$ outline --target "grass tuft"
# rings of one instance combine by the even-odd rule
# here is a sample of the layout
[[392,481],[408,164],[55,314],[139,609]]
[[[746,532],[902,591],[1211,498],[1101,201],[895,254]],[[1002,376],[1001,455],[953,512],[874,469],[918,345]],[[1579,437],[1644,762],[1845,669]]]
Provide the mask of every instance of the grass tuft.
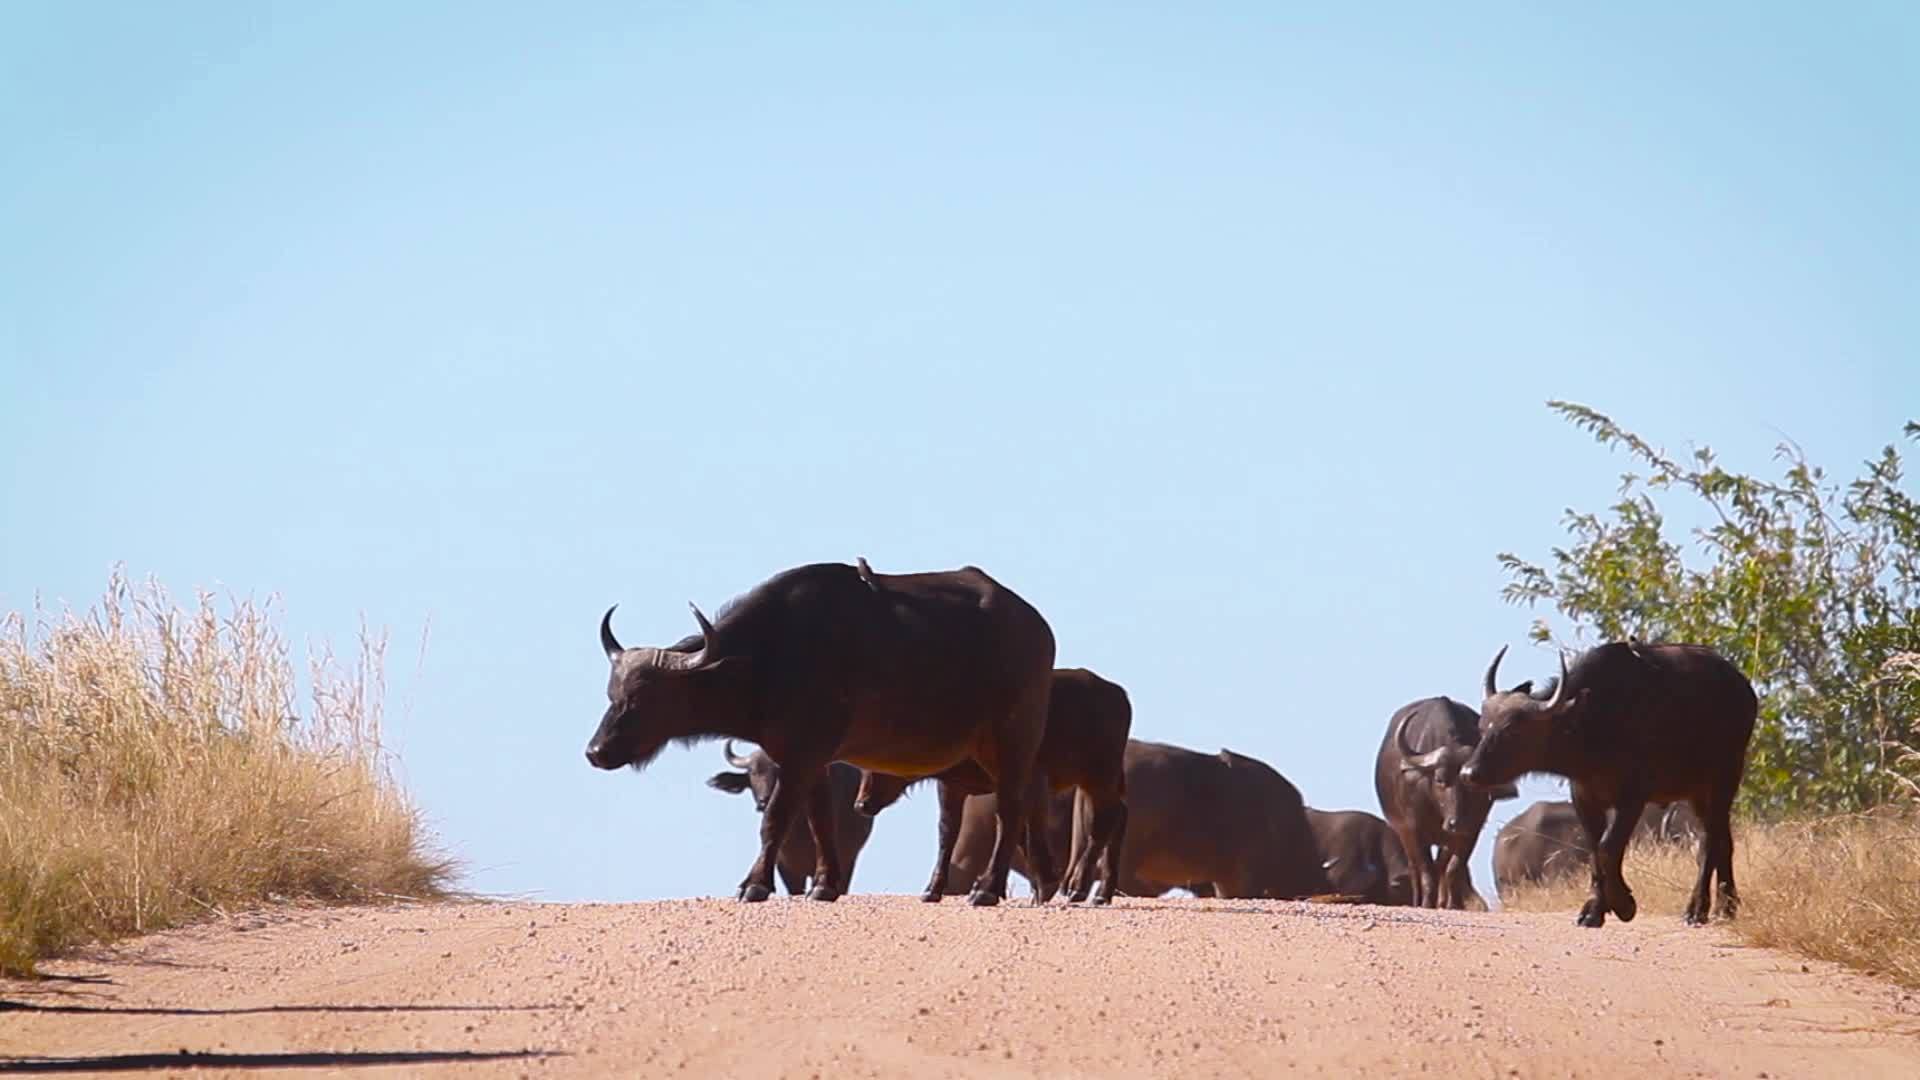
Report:
[[177,608],[155,583],[135,589],[116,572],[102,601],[87,614],[10,613],[0,627],[0,973],[32,974],[36,960],[82,945],[262,903],[293,900],[341,903],[444,896],[456,870],[454,862],[431,851],[418,815],[387,769],[380,745],[383,640],[362,632],[357,656],[345,665],[326,652],[310,658],[306,693],[302,696],[288,647],[274,625],[273,605],[234,600],[223,608],[204,590],[191,609]]

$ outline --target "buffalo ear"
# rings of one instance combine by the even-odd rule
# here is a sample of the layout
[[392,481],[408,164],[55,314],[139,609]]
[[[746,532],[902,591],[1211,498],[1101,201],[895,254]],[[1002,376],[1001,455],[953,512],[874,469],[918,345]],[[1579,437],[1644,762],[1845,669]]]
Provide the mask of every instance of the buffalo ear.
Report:
[[1493,800],[1498,801],[1517,798],[1519,793],[1516,785],[1510,783],[1495,786],[1491,790]]
[[749,785],[749,777],[747,773],[738,771],[729,771],[715,774],[707,782],[708,786],[721,791],[732,794],[737,794],[746,790]]

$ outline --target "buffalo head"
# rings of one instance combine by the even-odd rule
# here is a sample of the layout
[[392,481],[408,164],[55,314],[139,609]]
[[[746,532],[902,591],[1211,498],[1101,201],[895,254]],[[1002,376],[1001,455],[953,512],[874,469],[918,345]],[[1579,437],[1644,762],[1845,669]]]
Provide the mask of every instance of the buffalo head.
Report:
[[751,791],[757,811],[764,812],[778,782],[780,773],[779,766],[761,750],[746,756],[736,755],[730,739],[723,748],[724,759],[737,771],[719,772],[708,779],[708,786],[727,793],[737,794],[743,791]]
[[643,769],[670,740],[690,741],[713,732],[712,724],[720,718],[712,714],[725,676],[739,661],[718,655],[714,627],[696,606],[692,611],[701,628],[699,649],[624,648],[616,639],[609,624],[614,608],[609,608],[600,625],[600,640],[611,667],[608,689],[609,706],[586,750],[587,761],[598,769],[614,769],[626,765]]
[[1471,746],[1449,740],[1436,749],[1423,752],[1414,750],[1408,736],[1409,714],[1401,718],[1394,730],[1394,744],[1400,755],[1402,772],[1429,782],[1443,815],[1442,829],[1453,838],[1477,838],[1494,800],[1517,797],[1518,791],[1510,783],[1484,786],[1476,784],[1464,774],[1464,767],[1473,751]]
[[1503,646],[1493,659],[1484,677],[1479,741],[1461,772],[1468,782],[1483,785],[1508,784],[1527,773],[1546,769],[1548,744],[1555,725],[1585,705],[1590,691],[1584,688],[1572,694],[1567,693],[1568,673],[1565,655],[1560,655],[1560,676],[1544,696],[1535,693],[1529,680],[1505,692],[1497,690],[1496,673],[1507,648]]

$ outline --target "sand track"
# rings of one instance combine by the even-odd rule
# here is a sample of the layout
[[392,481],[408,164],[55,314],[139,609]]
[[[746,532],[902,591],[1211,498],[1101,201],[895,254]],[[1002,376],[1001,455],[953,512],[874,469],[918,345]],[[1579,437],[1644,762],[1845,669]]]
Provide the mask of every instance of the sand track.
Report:
[[1920,1000],[1871,980],[1737,944],[1724,930],[1689,931],[1668,915],[1582,932],[1566,917],[1229,901],[1125,901],[1111,910],[924,905],[908,898],[856,896],[832,905],[777,899],[763,906],[704,899],[627,905],[466,904],[265,913],[148,937],[114,950],[49,966],[67,979],[0,985],[0,1073],[201,1069],[225,1075],[378,1075],[887,1077],[1340,1075],[1837,1077],[1920,1076]]

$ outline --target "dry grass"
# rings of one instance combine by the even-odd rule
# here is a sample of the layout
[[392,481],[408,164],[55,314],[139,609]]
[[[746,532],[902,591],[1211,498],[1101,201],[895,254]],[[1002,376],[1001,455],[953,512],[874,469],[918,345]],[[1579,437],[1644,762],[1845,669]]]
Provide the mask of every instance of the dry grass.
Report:
[[13,613],[0,628],[0,971],[30,973],[36,959],[80,944],[158,928],[235,907],[281,900],[336,902],[442,895],[452,877],[453,863],[429,851],[417,814],[384,766],[380,745],[382,642],[363,634],[355,662],[343,666],[326,653],[311,659],[307,692],[301,696],[288,648],[273,625],[272,606],[239,601],[222,608],[205,592],[191,610],[176,608],[156,585],[134,590],[117,574],[100,604],[84,616]]
[[[1908,986],[1920,987],[1920,814],[1900,807],[1879,812],[1765,826],[1735,824],[1735,875],[1743,905],[1731,928],[1753,943],[1878,973]],[[1678,915],[1683,911],[1696,874],[1693,846],[1648,844],[1629,849],[1624,872],[1643,913]],[[1502,898],[1503,905],[1514,910],[1564,912],[1570,919],[1588,894],[1585,872],[1576,877],[1522,889]]]

